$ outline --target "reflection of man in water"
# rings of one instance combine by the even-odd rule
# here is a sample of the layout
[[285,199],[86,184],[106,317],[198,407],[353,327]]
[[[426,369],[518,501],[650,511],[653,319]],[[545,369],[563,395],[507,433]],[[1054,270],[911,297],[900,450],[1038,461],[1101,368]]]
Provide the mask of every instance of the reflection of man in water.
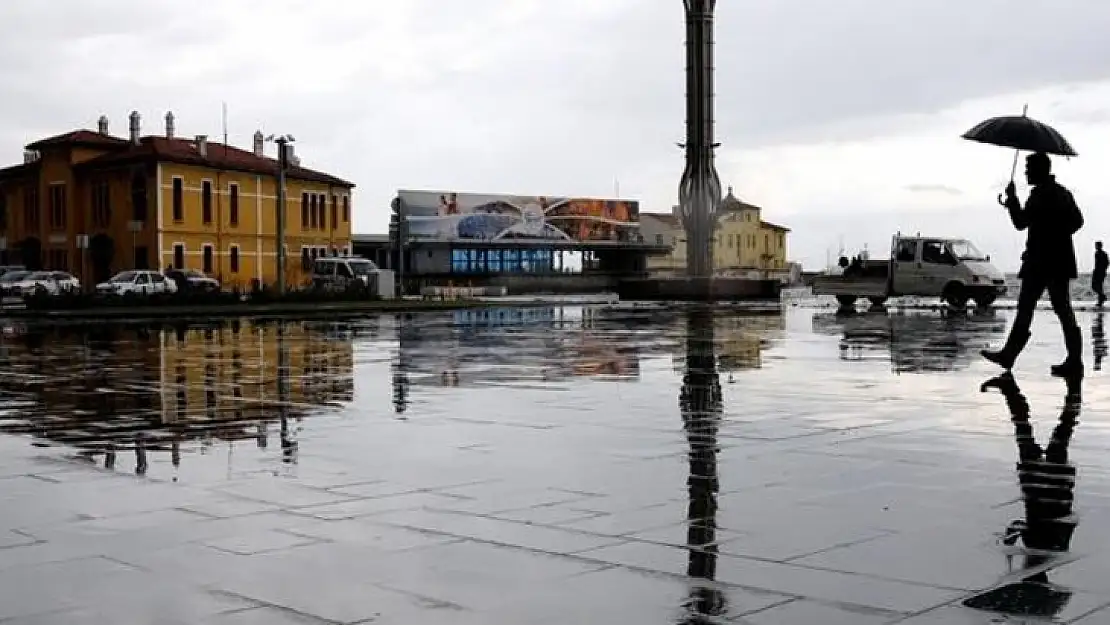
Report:
[[[1047,446],[1043,447],[1036,442],[1030,418],[1030,405],[1011,374],[1007,373],[984,383],[981,390],[996,388],[1001,391],[1011,414],[1019,460],[1017,470],[1025,512],[1024,518],[1013,521],[1006,530],[1003,544],[1014,545],[1020,539],[1026,548],[1023,569],[1041,568],[1052,559],[1051,552],[1067,552],[1079,519],[1073,509],[1076,468],[1069,460],[1068,448],[1080,413],[1082,377],[1074,376],[1068,378],[1064,405]],[[1009,613],[1020,606],[1022,616],[1055,616],[1066,606],[1072,593],[1051,585],[1045,571],[1024,578],[1021,582],[1004,586],[964,601],[968,607]],[[1020,603],[1012,600],[1021,596]]]
[[1095,317],[1091,332],[1092,338],[1094,361],[1093,367],[1096,372],[1102,369],[1102,362],[1107,353],[1107,342],[1104,327],[1104,312],[1099,311]]
[[1022,280],[1015,319],[1005,346],[999,351],[983,350],[983,357],[1009,370],[1030,338],[1030,328],[1037,303],[1046,289],[1063,330],[1068,355],[1065,361],[1052,367],[1052,374],[1060,376],[1082,375],[1082,337],[1071,305],[1070,282],[1077,277],[1077,266],[1072,236],[1082,227],[1084,220],[1071,193],[1057,182],[1051,171],[1051,162],[1046,154],[1036,153],[1027,158],[1025,176],[1033,188],[1023,209],[1012,182],[1007,186],[1005,203],[1015,229],[1028,231],[1026,247],[1018,277]]

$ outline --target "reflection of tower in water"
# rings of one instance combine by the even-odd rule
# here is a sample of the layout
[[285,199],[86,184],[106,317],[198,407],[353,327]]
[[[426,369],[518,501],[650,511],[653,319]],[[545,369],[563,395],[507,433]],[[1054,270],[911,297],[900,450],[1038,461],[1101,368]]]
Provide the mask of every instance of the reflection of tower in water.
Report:
[[[713,312],[710,308],[690,311],[687,319],[685,371],[680,396],[680,408],[689,449],[688,506],[688,546],[689,560],[687,573],[690,577],[713,581],[715,577],[717,557],[716,530],[717,497],[718,487],[717,462],[718,445],[717,437],[722,411],[722,396],[714,346]],[[706,616],[721,616],[726,610],[724,594],[709,584],[692,588],[687,606],[689,616],[682,622],[691,623],[702,622]]]
[[963,603],[969,607],[1024,616],[1051,617],[1060,613],[1070,600],[1071,592],[1050,583],[1047,571],[1057,554],[1069,550],[1072,536],[1078,524],[1078,519],[1073,510],[1076,468],[1069,460],[1068,449],[1081,409],[1081,378],[1068,378],[1064,406],[1047,445],[1043,447],[1036,442],[1033,427],[1030,421],[1030,405],[1011,374],[1005,374],[984,384],[982,389],[996,388],[1001,391],[1011,415],[1018,452],[1017,474],[1022,493],[1025,517],[1011,522],[1002,540],[1005,545],[1015,545],[1020,539],[1025,549],[1022,569],[1036,571],[1017,583],[1007,585],[970,598]]

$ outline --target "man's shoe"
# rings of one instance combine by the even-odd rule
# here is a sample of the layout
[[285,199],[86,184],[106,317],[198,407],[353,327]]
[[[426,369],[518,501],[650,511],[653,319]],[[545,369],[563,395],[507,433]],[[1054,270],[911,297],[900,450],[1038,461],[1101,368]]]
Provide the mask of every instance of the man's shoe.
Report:
[[1030,338],[1030,334],[1027,332],[1019,334],[1014,334],[1012,330],[1005,345],[1001,350],[981,350],[981,354],[985,359],[998,365],[1008,371],[1012,369],[1017,357],[1023,350]]
[[1050,369],[1053,376],[1064,378],[1081,378],[1084,374],[1084,366],[1081,360],[1071,360],[1069,359],[1057,365],[1053,365]]
[[988,350],[984,349],[979,353],[987,360],[998,365],[1008,371],[1013,367],[1016,357],[1005,349],[996,351]]

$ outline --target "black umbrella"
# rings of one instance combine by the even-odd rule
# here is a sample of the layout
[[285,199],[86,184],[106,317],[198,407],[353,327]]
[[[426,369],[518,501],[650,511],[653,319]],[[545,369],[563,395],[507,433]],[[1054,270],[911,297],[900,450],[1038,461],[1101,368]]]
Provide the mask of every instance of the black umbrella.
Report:
[[1028,105],[1026,105],[1021,116],[1000,116],[983,121],[962,135],[964,139],[1002,147],[1015,148],[1015,152],[1010,179],[1012,183],[1016,173],[1019,154],[1021,150],[1066,156],[1078,156],[1077,152],[1059,132],[1050,126],[1027,116]]

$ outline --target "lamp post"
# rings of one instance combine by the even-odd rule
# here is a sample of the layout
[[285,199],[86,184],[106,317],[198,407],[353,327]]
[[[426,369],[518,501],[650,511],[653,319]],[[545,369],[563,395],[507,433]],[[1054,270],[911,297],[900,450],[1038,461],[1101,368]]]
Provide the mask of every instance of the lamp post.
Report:
[[286,172],[288,165],[288,158],[287,145],[295,141],[294,137],[290,135],[282,135],[278,136],[270,135],[265,140],[276,143],[278,147],[278,156],[276,224],[276,249],[277,289],[279,294],[284,294],[286,290],[285,269],[286,265],[285,250],[285,222],[287,209],[286,190]]
[[86,234],[78,234],[76,237],[76,245],[80,258],[80,276],[82,287],[87,287],[89,282],[86,270],[86,255],[89,245],[89,236]]

